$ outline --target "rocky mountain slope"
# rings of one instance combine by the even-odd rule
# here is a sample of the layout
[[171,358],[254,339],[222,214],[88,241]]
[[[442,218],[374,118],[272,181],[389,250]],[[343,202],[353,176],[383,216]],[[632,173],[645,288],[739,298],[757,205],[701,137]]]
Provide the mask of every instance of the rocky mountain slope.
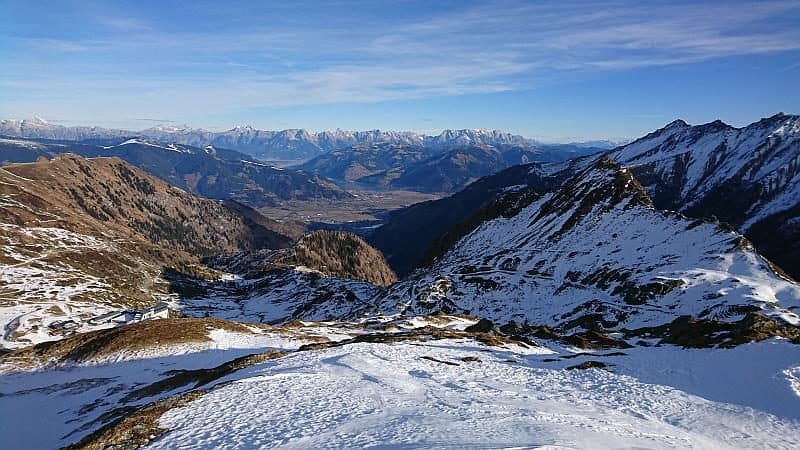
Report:
[[800,167],[800,116],[778,114],[742,128],[736,128],[719,121],[697,126],[691,126],[682,121],[676,121],[661,129],[616,150],[611,154],[614,159],[631,170],[641,182],[659,208],[677,210],[694,217],[707,217],[713,215],[735,227],[753,241],[760,251],[796,277],[800,276]]
[[363,187],[373,188],[410,190],[421,192],[450,193],[458,191],[474,180],[512,166],[532,162],[556,162],[600,152],[600,148],[571,145],[491,145],[479,144],[475,145],[433,146],[426,147],[383,143],[357,146],[331,151],[296,167],[300,169],[327,177],[337,181],[354,182]]
[[545,167],[535,164],[516,166],[476,181],[457,193],[441,199],[419,203],[390,213],[386,222],[367,235],[367,240],[384,254],[391,267],[402,277],[407,274],[421,263],[426,252],[444,234],[473,217],[503,195],[527,187],[539,190],[547,190],[557,185],[557,179],[550,177]]
[[216,276],[201,264],[201,258],[213,255],[290,246],[294,239],[283,234],[287,227],[260,217],[246,206],[200,198],[171,186],[116,158],[85,159],[74,155],[62,155],[48,161],[4,166],[0,171],[0,221],[3,231],[0,235],[1,316],[5,328],[3,344],[21,344],[34,336],[47,338],[44,319],[85,319],[110,308],[146,305],[163,298],[171,289],[162,275],[167,269],[197,276]]
[[657,210],[631,173],[604,157],[565,182],[560,188],[546,193],[532,192],[520,202],[512,203],[494,219],[484,221],[428,266],[395,286],[376,305],[382,313],[420,314],[434,311],[465,312],[502,321],[514,320],[568,329],[629,329],[660,326],[671,322],[678,316],[733,321],[755,312],[795,326],[800,324],[800,287],[782,277],[742,236],[717,224]]
[[339,231],[319,230],[308,234],[299,239],[294,246],[283,255],[275,259],[276,263],[307,267],[330,276],[362,280],[378,286],[386,287],[397,281],[397,277],[387,264],[382,254],[369,245],[361,238],[355,235]]
[[51,158],[56,155],[69,152],[88,157],[118,157],[182,189],[207,197],[219,199],[232,199],[256,207],[271,206],[286,200],[336,199],[349,198],[349,194],[332,183],[313,175],[291,170],[280,169],[254,161],[251,157],[236,151],[209,146],[201,148],[178,144],[164,144],[143,139],[129,139],[110,145],[102,145],[5,138],[0,140],[0,162],[31,162],[40,157]]
[[478,178],[491,174],[508,167],[529,162],[537,156],[537,151],[520,147],[466,146],[458,146],[450,149],[421,161],[360,179],[363,184],[425,192],[449,193],[457,191]]

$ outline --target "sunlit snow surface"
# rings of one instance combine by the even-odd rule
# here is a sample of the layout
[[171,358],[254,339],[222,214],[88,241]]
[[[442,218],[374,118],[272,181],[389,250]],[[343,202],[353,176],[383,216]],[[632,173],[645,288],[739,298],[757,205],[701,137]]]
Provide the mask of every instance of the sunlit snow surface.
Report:
[[[597,448],[797,448],[800,443],[800,353],[797,346],[779,339],[727,349],[686,350],[671,346],[585,352],[544,341],[542,347],[526,348],[511,344],[491,348],[467,339],[420,342],[350,344],[340,347],[296,353],[246,368],[201,388],[211,391],[183,408],[170,410],[160,418],[160,425],[170,431],[153,441],[148,448],[392,448],[512,448],[516,447]],[[186,391],[184,387],[127,404],[120,402],[128,392],[167,377],[167,371],[212,367],[240,356],[270,348],[291,350],[308,341],[301,337],[306,331],[338,341],[358,329],[333,325],[312,326],[291,336],[276,332],[248,335],[212,330],[212,343],[154,350],[147,354],[121,354],[88,365],[36,372],[7,373],[0,376],[0,448],[55,448],[73,443],[100,426],[94,420],[117,407],[141,405]],[[590,360],[605,362],[608,369],[569,370],[565,368]],[[406,326],[430,325],[424,318],[410,320]],[[461,322],[446,326],[464,328]],[[481,361],[462,361],[471,356]]]
[[[360,344],[289,357],[245,370],[233,377],[236,381],[219,388],[183,408],[173,410],[162,416],[161,425],[173,430],[147,448],[326,448],[494,448],[551,446],[569,448],[795,448],[800,442],[800,423],[787,417],[800,415],[798,398],[792,395],[787,380],[765,378],[748,385],[748,373],[736,373],[735,367],[756,348],[766,358],[764,372],[777,370],[774,358],[784,363],[796,348],[775,342],[737,350],[688,352],[685,359],[682,350],[668,349],[654,350],[652,354],[668,358],[670,364],[659,363],[657,358],[632,356],[615,358],[616,373],[603,370],[562,370],[542,361],[545,356],[496,351],[455,341],[424,345],[396,344]],[[708,400],[695,395],[707,390],[722,399],[732,401],[757,394],[770,399],[776,416],[744,406]],[[678,379],[687,391],[653,383]],[[423,356],[454,362],[457,366],[426,360]],[[465,356],[477,356],[482,362],[461,362]],[[714,388],[724,382],[731,389],[720,391]],[[624,373],[638,373],[640,380]]]

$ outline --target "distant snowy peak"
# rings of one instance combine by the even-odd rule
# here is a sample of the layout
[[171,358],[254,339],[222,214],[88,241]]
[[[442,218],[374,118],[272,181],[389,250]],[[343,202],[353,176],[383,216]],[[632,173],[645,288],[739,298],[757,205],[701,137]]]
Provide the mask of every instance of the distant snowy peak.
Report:
[[60,125],[51,123],[39,117],[19,120],[4,120],[0,121],[0,135],[4,135],[16,137],[62,140],[80,140],[98,138],[110,138],[130,136],[134,134],[126,130],[108,129],[97,127],[67,127]]
[[529,147],[536,144],[533,140],[497,130],[474,129],[444,130],[439,135],[428,135],[407,131],[386,131],[378,130],[356,131],[337,130],[314,132],[303,129],[288,129],[276,131],[257,129],[249,125],[238,125],[229,130],[218,132],[192,128],[186,125],[178,126],[164,123],[141,131],[132,131],[91,127],[67,127],[50,123],[40,118],[19,120],[3,120],[0,124],[0,134],[16,137],[73,140],[135,136],[176,144],[189,145],[202,148],[209,145],[243,151],[262,158],[289,159],[307,159],[329,151],[366,143],[384,143],[438,147],[462,145],[512,145]]
[[475,129],[468,129],[454,130],[446,129],[436,136],[425,136],[424,141],[425,145],[434,146],[471,145],[510,145],[529,146],[533,145],[533,141],[527,139],[521,136],[515,135],[497,130]]
[[[141,138],[133,138],[116,145],[104,147],[105,149],[109,149],[133,145],[149,147],[172,151],[182,153],[193,153],[197,150],[185,146],[171,143],[165,144],[157,141],[153,141]],[[213,153],[207,149],[206,149],[206,153]],[[210,150],[214,150],[212,146]]]

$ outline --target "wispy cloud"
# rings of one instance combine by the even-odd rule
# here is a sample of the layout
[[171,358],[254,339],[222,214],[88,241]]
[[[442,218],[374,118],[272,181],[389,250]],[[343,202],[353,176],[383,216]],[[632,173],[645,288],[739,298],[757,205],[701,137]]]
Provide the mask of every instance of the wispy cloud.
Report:
[[2,51],[8,62],[0,89],[8,104],[19,105],[49,96],[68,109],[99,103],[122,105],[140,115],[155,110],[176,117],[200,108],[236,110],[259,107],[379,101],[515,91],[535,86],[537,79],[555,79],[565,72],[619,71],[645,67],[696,63],[722,57],[771,53],[800,49],[800,30],[791,19],[800,16],[800,2],[788,1],[653,4],[649,2],[606,1],[601,4],[578,1],[548,2],[503,1],[460,5],[430,14],[422,8],[410,13],[399,7],[383,16],[371,11],[369,2],[350,8],[346,3],[335,6],[338,16],[323,12],[307,20],[290,5],[252,14],[264,17],[264,23],[249,18],[247,10],[228,17],[217,17],[220,5],[210,5],[214,15],[188,19],[182,25],[111,14],[89,14],[91,23],[81,24],[93,32],[58,35],[50,33],[0,36],[12,44]]

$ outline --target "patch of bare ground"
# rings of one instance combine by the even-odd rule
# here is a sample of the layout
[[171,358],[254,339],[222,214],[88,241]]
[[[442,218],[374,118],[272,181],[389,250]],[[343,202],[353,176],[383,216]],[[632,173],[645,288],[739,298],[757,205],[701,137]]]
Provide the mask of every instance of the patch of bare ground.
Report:
[[422,359],[425,359],[434,362],[447,365],[458,366],[459,364],[454,362],[443,360],[438,359],[430,356],[421,356]]
[[119,352],[130,351],[186,343],[210,342],[208,332],[214,328],[243,333],[253,333],[250,328],[240,324],[219,319],[207,318],[176,318],[145,321],[109,329],[77,334],[61,340],[43,343],[13,351],[0,357],[0,364],[12,361],[16,364],[32,367],[41,367],[46,365],[70,362],[85,362]]
[[605,368],[607,365],[604,363],[599,361],[589,360],[591,361],[586,361],[580,364],[572,366],[566,368],[566,370],[583,370],[595,368]]
[[312,343],[301,346],[299,351],[316,350],[326,348],[343,346],[355,343],[383,343],[425,341],[448,339],[471,339],[488,346],[502,346],[510,344],[517,345],[525,348],[539,345],[533,341],[522,337],[515,339],[504,336],[480,332],[475,332],[446,329],[428,326],[398,332],[366,334],[358,335],[348,339],[330,342]]
[[504,334],[512,337],[517,336],[530,336],[541,339],[545,339],[564,343],[565,344],[584,349],[630,348],[633,346],[622,340],[616,339],[604,333],[593,330],[579,332],[568,335],[561,334],[546,326],[536,326],[517,323],[513,321],[499,327],[499,331]]
[[156,395],[183,387],[198,388],[241,369],[269,360],[278,358],[287,355],[286,351],[271,350],[265,352],[243,356],[209,369],[183,370],[171,371],[169,377],[136,390],[123,397],[121,401],[125,403]]
[[741,320],[733,322],[726,322],[714,319],[697,319],[687,316],[682,316],[667,324],[659,326],[625,331],[629,337],[661,338],[659,344],[669,344],[681,346],[687,348],[704,348],[713,347],[730,348],[743,344],[778,337],[786,339],[795,344],[800,344],[800,328],[754,312],[747,312]]

